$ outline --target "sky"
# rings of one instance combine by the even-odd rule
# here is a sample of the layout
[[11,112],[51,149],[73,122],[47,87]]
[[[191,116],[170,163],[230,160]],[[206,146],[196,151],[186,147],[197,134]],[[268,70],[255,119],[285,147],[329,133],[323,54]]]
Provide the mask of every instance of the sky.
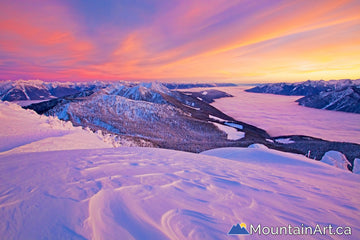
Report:
[[36,79],[61,81],[74,80],[78,81],[97,80],[131,80],[175,82],[233,82],[238,83],[289,82],[325,79],[360,79],[360,0],[318,0],[314,1],[300,0],[190,0],[47,0],[0,0],[0,79]]

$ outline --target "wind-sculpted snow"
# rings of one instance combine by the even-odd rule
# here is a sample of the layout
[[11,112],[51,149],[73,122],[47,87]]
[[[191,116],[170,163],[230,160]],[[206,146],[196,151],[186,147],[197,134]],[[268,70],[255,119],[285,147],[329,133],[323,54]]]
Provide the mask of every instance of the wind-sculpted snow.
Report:
[[[243,149],[235,148],[214,150],[201,155],[170,150],[145,148],[118,148],[116,149],[80,150],[18,154],[6,154],[0,156],[0,234],[3,239],[171,239],[227,239],[227,233],[233,224],[240,222],[273,226],[293,224],[297,226],[303,224],[314,226],[318,224],[331,224],[351,227],[353,235],[345,239],[356,239],[360,231],[359,225],[360,193],[358,188],[360,176],[296,155],[283,153],[266,149]],[[332,236],[320,236],[330,240]],[[231,160],[207,155],[230,158]]]

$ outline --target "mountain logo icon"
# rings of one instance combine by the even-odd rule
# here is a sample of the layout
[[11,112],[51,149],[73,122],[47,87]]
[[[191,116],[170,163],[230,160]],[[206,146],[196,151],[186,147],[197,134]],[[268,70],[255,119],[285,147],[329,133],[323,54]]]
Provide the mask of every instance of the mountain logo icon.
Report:
[[249,235],[249,233],[246,229],[246,224],[244,223],[239,224],[239,222],[237,225],[233,225],[228,234],[229,235]]

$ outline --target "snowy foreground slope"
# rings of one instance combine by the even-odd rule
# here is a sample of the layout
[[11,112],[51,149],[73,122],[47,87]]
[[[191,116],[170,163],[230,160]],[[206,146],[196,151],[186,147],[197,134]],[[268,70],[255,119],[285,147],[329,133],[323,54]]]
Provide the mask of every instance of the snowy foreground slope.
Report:
[[33,111],[23,109],[18,105],[11,103],[0,101],[0,151],[12,151],[12,149],[16,148],[16,152],[29,152],[58,150],[71,149],[82,149],[105,148],[113,147],[113,145],[109,143],[105,143],[100,136],[89,131],[85,131],[80,127],[74,127],[71,123],[58,120],[57,118],[38,115]]
[[[29,131],[22,127],[28,120],[19,116],[32,113],[23,110],[17,112],[19,118],[9,115],[10,121],[2,121],[2,130],[13,129],[5,131],[7,135],[20,141],[23,135],[27,143],[14,141],[0,152],[0,239],[238,239],[238,237],[226,235],[233,225],[242,222],[248,225],[287,226],[314,225],[352,227],[352,236],[319,235],[311,236],[278,236],[279,239],[358,239],[360,232],[360,193],[359,188],[360,176],[301,156],[262,148],[227,148],[210,150],[200,154],[153,148],[117,148],[68,150],[62,137],[47,135],[50,131],[41,132],[33,131],[34,135],[40,137],[31,139]],[[58,151],[48,151],[49,143],[37,145],[25,153],[23,146],[51,139],[59,145],[63,142],[65,147]],[[268,239],[272,236],[254,234],[243,239]],[[8,108],[4,105],[0,105],[0,113],[2,118]],[[75,143],[85,141],[79,134],[77,139],[66,139]],[[38,116],[39,122],[47,129],[46,119]],[[2,144],[6,144],[6,137],[1,130]],[[36,123],[34,114],[33,128]]]
[[[359,224],[359,176],[316,162],[307,160],[302,157],[268,150],[250,149],[224,149],[207,152],[236,159],[236,161],[220,158],[169,150],[145,148],[119,148],[115,149],[81,150],[10,154],[0,155],[0,218],[0,233],[3,239],[142,239],[228,239],[227,233],[233,224],[243,222],[249,224],[259,224],[271,226],[304,225],[313,226],[318,225],[351,226],[353,235],[345,239],[357,239],[360,233]],[[328,237],[319,235],[311,237],[326,239]]]

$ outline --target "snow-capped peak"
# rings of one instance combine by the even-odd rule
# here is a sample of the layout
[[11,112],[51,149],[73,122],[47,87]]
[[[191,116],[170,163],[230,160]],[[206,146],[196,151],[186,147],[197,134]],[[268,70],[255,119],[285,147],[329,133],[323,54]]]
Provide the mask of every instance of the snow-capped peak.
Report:
[[163,98],[162,94],[169,95],[173,94],[170,90],[160,83],[156,82],[152,82],[150,83],[142,83],[135,85],[113,85],[107,88],[106,92],[111,95],[116,95],[124,97],[129,99],[136,100],[145,101],[149,102],[163,104],[167,101]]
[[163,93],[168,95],[171,94],[171,91],[165,86],[161,83],[157,82],[151,82],[147,83],[140,83],[139,85],[144,87],[148,89],[150,89],[159,93]]

